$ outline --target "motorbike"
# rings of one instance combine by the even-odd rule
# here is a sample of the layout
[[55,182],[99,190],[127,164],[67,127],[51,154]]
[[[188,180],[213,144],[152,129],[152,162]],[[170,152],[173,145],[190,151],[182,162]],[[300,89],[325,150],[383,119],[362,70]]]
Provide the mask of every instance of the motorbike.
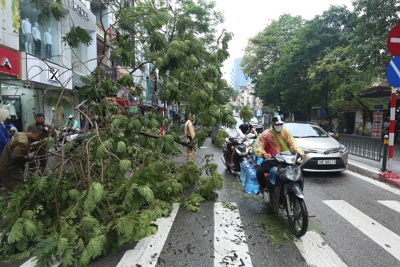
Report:
[[256,137],[255,135],[250,133],[243,138],[229,138],[229,142],[231,142],[234,147],[234,153],[233,160],[234,164],[232,167],[230,164],[232,151],[228,147],[228,142],[225,141],[223,148],[223,153],[221,159],[223,163],[230,172],[241,172],[241,162],[248,157],[253,153],[253,145],[252,147],[253,142]]
[[270,205],[275,212],[279,212],[279,209],[282,208],[286,210],[286,212],[290,230],[296,237],[301,237],[307,232],[308,224],[308,214],[303,194],[304,178],[300,168],[301,162],[301,155],[297,154],[293,154],[290,152],[282,152],[271,156],[271,160],[278,162],[278,165],[272,168],[265,176],[274,186],[273,194],[270,191],[270,198],[271,200]]
[[69,142],[74,142],[73,144],[75,148],[79,147],[81,145],[81,141],[80,134],[79,135],[80,129],[78,128],[68,129],[67,127],[63,127],[59,134],[59,135],[56,140],[56,147],[59,148]]

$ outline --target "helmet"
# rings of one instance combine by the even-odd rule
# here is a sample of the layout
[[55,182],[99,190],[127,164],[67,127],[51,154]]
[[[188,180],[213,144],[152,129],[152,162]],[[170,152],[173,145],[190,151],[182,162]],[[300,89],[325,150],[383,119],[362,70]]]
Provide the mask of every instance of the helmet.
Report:
[[272,123],[275,125],[283,125],[283,121],[281,119],[280,115],[275,115],[272,119]]
[[70,119],[72,119],[74,117],[71,113],[68,117]]

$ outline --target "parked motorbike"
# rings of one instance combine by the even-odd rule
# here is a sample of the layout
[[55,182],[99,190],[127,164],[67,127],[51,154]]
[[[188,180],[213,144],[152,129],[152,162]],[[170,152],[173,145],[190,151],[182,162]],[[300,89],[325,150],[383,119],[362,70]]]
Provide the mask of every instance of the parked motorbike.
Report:
[[293,154],[290,152],[282,152],[272,156],[271,160],[278,162],[278,166],[272,168],[266,176],[275,187],[273,193],[270,192],[271,205],[275,212],[279,212],[279,208],[282,208],[286,210],[287,217],[290,229],[295,236],[300,237],[306,233],[308,226],[308,214],[303,194],[304,180],[302,172],[300,168],[301,160],[301,155],[297,154]]
[[59,135],[56,140],[56,147],[59,148],[69,142],[74,142],[74,147],[76,148],[80,146],[81,144],[80,132],[80,130],[81,129],[77,128],[70,129],[66,127],[63,127],[59,134]]

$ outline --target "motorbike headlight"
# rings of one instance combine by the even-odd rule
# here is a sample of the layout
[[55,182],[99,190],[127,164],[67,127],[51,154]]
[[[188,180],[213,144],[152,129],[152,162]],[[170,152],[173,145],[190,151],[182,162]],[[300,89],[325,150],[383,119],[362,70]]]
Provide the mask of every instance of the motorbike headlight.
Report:
[[282,169],[280,175],[282,175],[282,177],[284,177],[289,180],[294,181],[298,180],[301,174],[301,170],[299,166],[298,165],[296,166],[288,166]]
[[340,146],[340,150],[339,148],[340,153],[346,153],[347,151],[346,145],[345,147],[342,143]]

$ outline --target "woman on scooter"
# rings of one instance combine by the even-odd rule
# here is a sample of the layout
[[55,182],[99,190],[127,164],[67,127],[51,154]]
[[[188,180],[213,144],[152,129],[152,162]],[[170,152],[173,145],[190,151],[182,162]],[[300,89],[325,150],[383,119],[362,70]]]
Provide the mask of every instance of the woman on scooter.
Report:
[[265,160],[263,162],[257,169],[256,176],[257,174],[257,179],[260,185],[260,190],[266,203],[269,203],[270,201],[269,191],[273,193],[274,187],[269,180],[265,178],[264,174],[269,172],[271,168],[277,165],[276,161],[270,160],[272,155],[285,151],[290,151],[293,153],[297,153],[301,154],[303,159],[305,155],[301,148],[297,146],[296,142],[292,135],[285,129],[283,129],[283,124],[284,124],[279,115],[275,115],[272,119],[272,122],[270,128],[264,131],[255,143],[254,146],[254,153],[257,157],[261,157]]
[[231,143],[230,138],[243,138],[244,136],[244,135],[240,129],[235,125],[237,124],[231,124],[230,127],[227,128],[226,131],[228,134],[228,138],[225,139],[226,143],[227,143],[227,147],[230,152],[230,166],[234,167],[234,160],[233,162],[234,156],[234,146],[232,142]]

